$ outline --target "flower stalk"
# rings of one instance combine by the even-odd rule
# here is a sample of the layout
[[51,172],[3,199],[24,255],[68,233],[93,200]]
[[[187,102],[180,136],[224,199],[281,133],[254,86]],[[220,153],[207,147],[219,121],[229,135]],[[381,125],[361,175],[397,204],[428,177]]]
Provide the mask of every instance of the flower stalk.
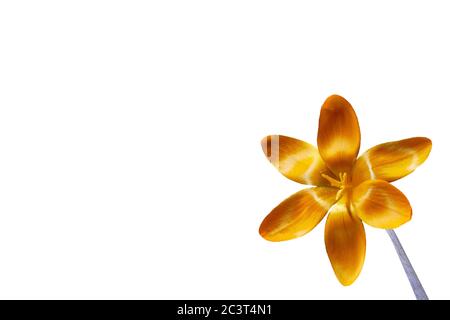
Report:
[[428,300],[428,297],[410,261],[399,240],[394,230],[388,228],[387,232],[392,241],[396,251],[402,264],[404,270],[407,276],[409,281],[417,300]]

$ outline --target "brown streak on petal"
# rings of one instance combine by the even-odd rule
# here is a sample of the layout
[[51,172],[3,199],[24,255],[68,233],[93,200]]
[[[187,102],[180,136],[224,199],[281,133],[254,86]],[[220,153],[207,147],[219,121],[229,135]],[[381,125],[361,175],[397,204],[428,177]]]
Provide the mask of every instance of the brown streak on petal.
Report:
[[387,182],[382,180],[368,180],[353,189],[351,205],[352,211],[362,219],[366,223],[374,227],[386,229],[391,229],[396,228],[410,220],[412,215],[412,209],[408,200],[402,192]]
[[335,273],[339,281],[346,286],[352,284],[360,274],[364,263],[366,247],[365,233],[363,224],[359,218],[352,215],[348,210],[346,201],[342,199],[331,208],[326,222],[325,231],[325,241],[327,253]]
[[326,99],[321,109],[317,142],[319,151],[322,158],[330,169],[336,174],[342,172],[346,172],[350,173],[351,168],[358,154],[360,146],[360,130],[358,120],[356,114],[351,105],[347,100],[340,96],[336,95],[332,95]]
[[407,139],[380,144],[368,150],[358,158],[353,169],[353,178],[355,185],[370,179],[379,179],[391,182],[401,178],[411,173],[427,159],[431,150],[432,144],[430,139],[422,137],[416,137]]
[[330,172],[321,158],[318,152],[317,148],[306,142],[289,137],[280,135],[272,135],[264,138],[261,142],[262,148],[267,158],[283,175],[292,180],[303,184],[321,186],[329,186],[328,181],[323,178],[322,174]]
[[302,236],[310,231],[323,219],[331,205],[335,202],[335,196],[338,189],[322,187],[316,187],[314,188],[305,189],[294,194],[282,202],[275,208],[271,212],[263,221],[260,227],[259,231],[262,237],[270,241],[281,241],[293,239]]

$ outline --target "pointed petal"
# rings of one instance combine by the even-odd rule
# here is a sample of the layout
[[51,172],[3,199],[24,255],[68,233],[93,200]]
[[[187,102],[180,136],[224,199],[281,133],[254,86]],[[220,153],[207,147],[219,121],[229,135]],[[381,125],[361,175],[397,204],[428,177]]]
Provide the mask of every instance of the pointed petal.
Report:
[[350,103],[342,97],[337,95],[331,95],[324,103],[321,110],[319,124],[318,137],[317,141],[320,154],[322,158],[330,169],[337,175],[341,172],[349,172],[358,154],[360,146],[360,130],[357,116]]
[[270,241],[281,241],[293,239],[302,236],[312,230],[323,218],[329,209],[335,201],[337,189],[333,188],[320,187],[316,187],[302,190],[294,194],[279,204],[263,221],[260,227],[259,231],[262,237]]
[[364,222],[374,227],[388,229],[393,229],[405,223],[411,219],[412,213],[412,209],[408,200],[402,192],[387,182],[382,180],[367,180],[352,190],[352,212],[359,216]]
[[330,172],[321,158],[318,152],[317,148],[308,143],[290,137],[279,135],[272,135],[264,138],[261,142],[262,147],[265,154],[268,159],[283,175],[292,180],[304,184],[322,186],[329,186],[329,183],[320,175],[323,173],[330,174]]
[[363,181],[371,179],[380,179],[390,182],[401,178],[411,173],[426,160],[431,150],[432,144],[430,139],[422,137],[416,137],[398,141],[390,142],[378,145],[370,149],[360,156],[355,164],[353,171],[353,176],[354,184],[356,185]]
[[364,227],[361,220],[349,212],[344,198],[340,198],[342,199],[331,208],[326,222],[325,231],[325,241],[327,253],[335,273],[342,285],[346,286],[352,284],[359,275],[364,263],[366,246],[365,233]]

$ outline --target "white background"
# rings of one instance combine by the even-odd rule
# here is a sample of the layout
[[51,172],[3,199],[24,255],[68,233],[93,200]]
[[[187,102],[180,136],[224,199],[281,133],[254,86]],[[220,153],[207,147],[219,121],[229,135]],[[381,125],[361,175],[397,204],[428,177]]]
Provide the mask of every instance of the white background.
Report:
[[324,221],[304,238],[282,243],[269,243],[258,235],[259,223],[275,205],[303,187],[282,177],[266,160],[260,148],[260,139],[269,134],[285,134],[315,143],[320,106],[329,94],[338,93],[349,99],[358,114],[362,132],[362,150],[382,142],[415,136],[427,136],[433,140],[433,150],[427,162],[411,175],[395,184],[408,196],[415,210],[412,221],[398,229],[398,234],[431,299],[449,298],[450,241],[449,180],[449,87],[450,61],[448,1],[338,1],[236,1],[3,1],[0,6],[0,298],[132,298],[341,299],[409,299],[414,297],[386,232],[367,226],[367,258],[360,277],[351,287],[342,287],[334,276],[323,242]]

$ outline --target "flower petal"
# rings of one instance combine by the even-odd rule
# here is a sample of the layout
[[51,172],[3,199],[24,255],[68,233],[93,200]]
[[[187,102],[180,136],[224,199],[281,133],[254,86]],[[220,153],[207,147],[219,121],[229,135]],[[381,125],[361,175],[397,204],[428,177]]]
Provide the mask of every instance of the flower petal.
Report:
[[356,185],[363,181],[371,179],[379,179],[391,182],[401,178],[411,173],[426,160],[431,150],[432,144],[430,139],[422,137],[417,137],[391,142],[378,145],[370,149],[360,156],[355,164],[353,171],[353,182]]
[[353,189],[351,207],[352,212],[359,216],[364,222],[374,227],[388,229],[393,229],[405,223],[411,219],[412,213],[412,209],[408,200],[404,194],[388,182],[381,180],[368,180]]
[[260,227],[259,231],[262,237],[270,241],[281,241],[293,239],[302,236],[312,230],[323,218],[329,209],[335,201],[337,189],[322,187],[316,187],[302,190],[294,194],[279,204],[263,221]]
[[350,213],[346,204],[345,198],[341,198],[331,209],[326,222],[325,231],[325,241],[327,253],[335,273],[341,284],[346,286],[352,284],[359,275],[364,263],[366,246],[365,233],[364,227],[361,220]]
[[320,115],[318,135],[317,141],[320,154],[322,158],[330,169],[337,175],[342,172],[349,172],[358,154],[360,146],[360,130],[357,116],[350,103],[342,97],[337,95],[331,95],[323,104]]
[[261,142],[262,147],[265,154],[268,159],[283,175],[292,180],[304,184],[323,186],[329,186],[329,182],[320,175],[323,173],[330,175],[330,172],[321,158],[317,148],[310,144],[290,137],[279,135],[272,135],[264,138]]

